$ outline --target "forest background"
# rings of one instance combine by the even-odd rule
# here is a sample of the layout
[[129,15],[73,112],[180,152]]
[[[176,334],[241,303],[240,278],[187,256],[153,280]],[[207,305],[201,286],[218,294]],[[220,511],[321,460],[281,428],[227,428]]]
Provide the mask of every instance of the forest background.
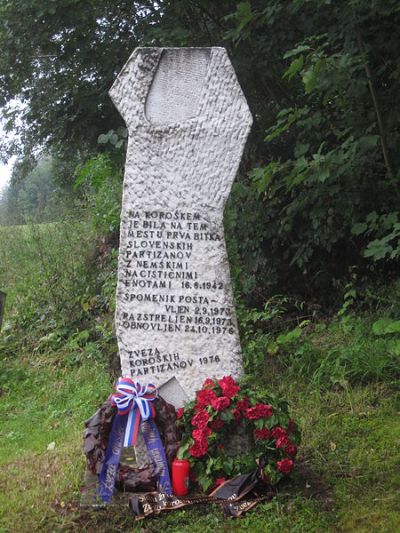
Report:
[[[77,509],[83,463],[79,453],[79,434],[84,420],[108,394],[118,366],[113,320],[121,187],[127,140],[125,125],[107,95],[113,81],[135,46],[226,46],[255,121],[225,213],[225,227],[246,371],[266,387],[286,397],[303,430],[302,466],[296,482],[238,526],[261,531],[319,531],[323,529],[354,531],[393,531],[399,518],[396,503],[400,481],[394,467],[398,459],[398,385],[400,345],[400,288],[398,271],[400,252],[400,156],[399,152],[400,6],[396,0],[300,0],[236,1],[182,0],[137,2],[116,0],[0,0],[0,97],[4,130],[13,134],[0,140],[1,159],[16,158],[11,180],[0,199],[0,289],[7,293],[6,315],[0,340],[1,374],[0,412],[6,421],[0,430],[5,443],[0,452],[2,492],[0,510],[5,529],[20,515],[42,529],[100,527],[101,520]],[[197,511],[181,512],[166,519],[171,530],[225,528],[217,512],[210,511],[205,522]],[[108,527],[125,528],[130,519],[121,514]],[[23,488],[23,497],[11,479],[14,475]]]

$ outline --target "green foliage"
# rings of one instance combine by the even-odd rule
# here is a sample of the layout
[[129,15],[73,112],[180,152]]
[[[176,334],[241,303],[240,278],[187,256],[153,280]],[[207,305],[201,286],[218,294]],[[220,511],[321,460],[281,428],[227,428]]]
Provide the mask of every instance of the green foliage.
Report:
[[113,163],[109,155],[102,153],[91,158],[77,168],[75,175],[75,188],[82,188],[85,202],[85,207],[88,208],[93,218],[94,226],[101,234],[106,235],[118,231],[120,222],[120,207],[122,190],[121,183],[121,174],[115,163]]
[[109,144],[116,149],[122,148],[123,146],[126,150],[127,146],[128,130],[125,128],[119,128],[117,131],[111,130],[105,134],[99,135],[98,140],[98,144],[105,145]]
[[57,157],[46,154],[42,154],[36,161],[32,157],[29,161],[23,158],[15,162],[10,185],[6,187],[0,200],[0,224],[17,224],[49,222],[60,219],[65,211],[68,203],[73,204],[74,199],[71,192],[62,181],[63,165]]
[[[277,1],[265,8],[258,2],[241,3],[232,19],[236,22],[233,39],[241,45],[235,49],[235,61],[257,119],[255,136],[260,137],[265,123],[265,144],[260,144],[253,135],[250,157],[257,164],[242,181],[243,187],[234,189],[229,208],[238,211],[230,230],[238,242],[236,255],[244,271],[260,280],[256,292],[264,291],[264,297],[284,287],[292,292],[294,288],[307,298],[316,292],[319,298],[334,294],[336,280],[343,276],[349,265],[364,267],[370,259],[397,260],[399,235],[394,209],[399,197],[397,144],[399,140],[394,118],[398,114],[388,94],[399,84],[398,61],[393,42],[385,37],[389,20],[397,20],[399,11],[397,2],[304,2],[287,4]],[[354,239],[354,221],[366,219],[373,208],[378,215],[376,227],[358,227],[360,238]],[[247,58],[256,57],[259,65],[251,64],[253,77],[247,79],[241,59],[246,53]],[[242,292],[257,299],[254,288],[241,285]],[[280,24],[281,19],[293,31],[286,32],[285,43],[279,37],[286,31]],[[252,222],[257,213],[259,234],[255,232]],[[261,61],[264,50],[268,50],[268,60]],[[365,262],[360,256],[364,247]],[[253,207],[260,202],[265,208]]]
[[384,335],[396,333],[400,333],[400,320],[394,320],[387,318],[382,318],[373,323],[372,328],[372,332],[376,335]]
[[[276,295],[265,302],[263,309],[247,309],[241,304],[238,308],[238,316],[244,352],[243,361],[246,372],[250,374],[259,372],[267,364],[271,363],[282,347],[295,345],[302,334],[302,329],[308,325],[309,321],[298,318],[304,309],[304,302],[282,295]],[[287,330],[293,322],[298,323],[294,328]]]
[[[18,0],[14,2],[4,1],[0,2],[0,43],[4,52],[0,60],[0,97],[2,105],[7,104],[7,119],[10,126],[19,123],[24,143],[33,147],[45,143],[57,148],[65,155],[84,150],[96,149],[98,134],[122,126],[122,120],[109,99],[107,93],[113,82],[116,74],[137,44],[141,34],[140,22],[159,10],[152,2],[132,2],[101,0],[64,0],[60,1],[34,0]],[[17,98],[27,104],[15,113],[12,101]],[[25,45],[29,37],[29,46]]]
[[376,262],[383,259],[392,260],[400,257],[400,230],[399,213],[395,211],[385,214],[379,215],[374,211],[369,213],[364,222],[354,224],[352,228],[352,233],[357,236],[365,235],[370,240],[363,253],[364,257],[369,258]]
[[379,337],[384,336],[389,354],[394,358],[400,358],[400,320],[395,320],[385,317],[386,318],[381,318],[374,322],[371,329],[373,334]]
[[[90,159],[99,146],[110,151],[113,160],[121,161],[126,144],[126,131],[106,92],[135,46],[226,46],[256,121],[227,211],[227,232],[233,252],[236,286],[249,306],[260,307],[272,294],[283,292],[333,308],[341,304],[338,283],[353,264],[365,272],[373,261],[376,272],[398,262],[399,230],[393,218],[400,195],[399,174],[398,92],[400,83],[398,49],[400,13],[397,0],[345,1],[299,0],[295,2],[251,0],[239,2],[225,1],[121,2],[64,0],[56,4],[22,0],[0,3],[0,42],[4,51],[0,63],[0,95],[8,104],[8,127],[19,123],[27,154],[32,145],[48,143],[66,157],[79,152],[82,161]],[[114,213],[102,221],[103,227],[116,224],[118,194],[113,195]],[[366,218],[374,211],[382,224],[374,228]],[[22,99],[27,105],[12,109],[14,98]],[[30,46],[26,48],[26,35],[30,35]],[[112,212],[111,201],[105,212]]]
[[[4,268],[0,269],[0,285],[7,294],[7,306],[3,334],[7,343],[14,343],[14,352],[29,348],[34,356],[46,352],[61,352],[60,359],[69,364],[77,364],[86,359],[103,359],[115,349],[115,340],[112,333],[112,315],[108,316],[107,312],[113,313],[115,288],[115,254],[108,263],[108,267],[98,271],[94,261],[98,240],[90,224],[70,219],[58,223],[24,226],[10,226],[0,227],[0,262]],[[114,285],[112,290],[110,282],[111,277]]]
[[357,269],[350,267],[351,281],[345,284],[344,289],[343,299],[343,303],[337,314],[338,317],[342,317],[344,322],[349,315],[349,311],[354,307],[358,296],[357,287],[357,276],[358,278]]
[[300,375],[311,387],[322,388],[328,390],[337,385],[346,387],[350,384],[393,381],[399,378],[400,334],[400,323],[399,319],[400,305],[398,300],[399,288],[397,283],[373,288],[360,282],[356,269],[351,269],[351,280],[344,289],[344,300],[341,308],[334,319],[327,323],[315,314],[304,315],[305,304],[283,296],[270,299],[263,310],[249,309],[239,305],[238,314],[243,351],[243,359],[246,372],[249,376],[263,374],[279,379],[284,371],[294,379]]
[[[375,381],[387,381],[394,380],[400,377],[398,361],[400,352],[400,342],[396,335],[399,322],[388,319],[380,319],[371,326],[365,319],[358,318],[349,314],[344,321],[333,323],[328,330],[322,328],[308,334],[304,334],[300,342],[294,345],[281,346],[279,358],[282,364],[289,369],[290,373],[301,375],[314,386],[328,388],[336,384],[346,387],[348,383],[355,383]],[[394,337],[386,338],[385,334],[394,334]]]

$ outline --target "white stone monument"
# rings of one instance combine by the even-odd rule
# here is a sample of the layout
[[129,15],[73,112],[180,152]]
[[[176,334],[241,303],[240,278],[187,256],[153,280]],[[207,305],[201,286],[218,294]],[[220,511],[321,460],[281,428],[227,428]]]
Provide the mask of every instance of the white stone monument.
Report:
[[252,121],[249,109],[225,49],[220,48],[137,48],[121,71],[110,92],[111,97],[126,123],[129,135],[122,204],[117,295],[116,326],[122,373],[144,383],[153,383],[161,388],[163,397],[178,407],[194,395],[207,377],[238,376],[242,373],[241,353],[223,230],[223,209],[236,174]]

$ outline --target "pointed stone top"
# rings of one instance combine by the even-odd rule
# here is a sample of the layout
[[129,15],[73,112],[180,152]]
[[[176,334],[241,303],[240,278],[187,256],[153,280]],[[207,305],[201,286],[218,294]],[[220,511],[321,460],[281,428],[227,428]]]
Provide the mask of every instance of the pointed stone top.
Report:
[[122,69],[110,91],[110,95],[130,130],[140,126],[146,126],[158,129],[163,128],[189,127],[199,123],[204,128],[211,127],[236,128],[240,125],[248,130],[252,123],[251,114],[226,50],[220,47],[208,48],[136,48]]

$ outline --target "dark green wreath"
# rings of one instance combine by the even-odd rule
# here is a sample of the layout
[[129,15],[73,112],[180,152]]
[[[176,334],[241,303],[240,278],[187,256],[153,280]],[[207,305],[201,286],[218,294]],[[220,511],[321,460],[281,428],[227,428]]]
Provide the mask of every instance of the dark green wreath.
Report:
[[[86,457],[88,471],[92,474],[98,476],[102,470],[104,458],[113,421],[117,413],[117,409],[108,398],[93,416],[85,422],[84,441],[83,449]],[[154,402],[156,413],[156,422],[166,454],[169,469],[179,446],[175,408],[159,396]],[[116,483],[116,489],[125,492],[147,492],[156,490],[156,479],[151,465],[141,468],[132,467],[121,463]]]

